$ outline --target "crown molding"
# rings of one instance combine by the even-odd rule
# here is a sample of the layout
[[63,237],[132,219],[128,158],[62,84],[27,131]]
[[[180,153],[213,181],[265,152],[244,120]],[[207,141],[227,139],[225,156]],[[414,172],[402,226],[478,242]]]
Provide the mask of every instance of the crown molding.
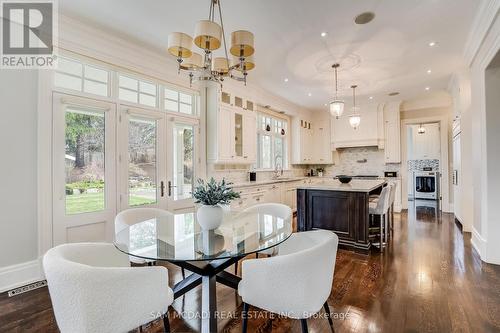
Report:
[[473,24],[466,42],[464,52],[464,56],[467,66],[471,66],[484,40],[494,21],[499,14],[500,10],[500,0],[485,0],[481,5],[474,19]]

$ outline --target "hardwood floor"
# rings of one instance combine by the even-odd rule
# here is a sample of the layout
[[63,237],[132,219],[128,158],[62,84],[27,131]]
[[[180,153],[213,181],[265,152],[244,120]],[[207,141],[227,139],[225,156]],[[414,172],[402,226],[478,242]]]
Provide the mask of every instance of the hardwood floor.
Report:
[[[437,214],[432,207],[413,207],[407,212],[396,214],[394,236],[385,252],[381,254],[376,251],[367,256],[339,250],[335,272],[334,283],[329,303],[335,314],[334,323],[336,332],[500,332],[500,267],[483,263],[471,248],[470,235],[463,236],[455,224],[452,214]],[[4,293],[0,295],[0,332],[57,332],[47,289],[43,288],[11,298]],[[170,312],[172,332],[196,332],[199,328],[199,320],[191,314],[198,312],[201,301],[201,292],[197,289],[176,300]],[[234,290],[218,285],[218,309],[221,314],[219,328],[221,332],[241,332],[241,301]],[[266,313],[251,307],[254,318],[249,319],[249,332],[300,332],[300,321],[281,318],[271,318]],[[323,316],[308,320],[310,332],[330,332],[328,320]],[[160,319],[143,330],[147,332],[161,332],[163,327]],[[181,279],[180,270],[167,264],[172,282]],[[180,313],[185,314],[185,319],[178,318]]]

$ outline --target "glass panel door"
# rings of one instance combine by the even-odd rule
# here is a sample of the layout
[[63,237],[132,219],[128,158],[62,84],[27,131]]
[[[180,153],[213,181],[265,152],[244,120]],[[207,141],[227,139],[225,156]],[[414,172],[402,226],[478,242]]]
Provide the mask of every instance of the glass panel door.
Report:
[[133,115],[129,117],[128,128],[128,168],[129,172],[128,183],[128,206],[134,206],[157,204],[157,157],[157,122],[154,120],[140,118]]
[[120,184],[120,209],[124,209],[136,207],[161,207],[166,208],[165,193],[165,167],[164,156],[165,142],[161,139],[165,136],[164,115],[158,112],[135,108],[120,110],[119,130],[120,153],[119,157]]
[[172,210],[193,206],[192,192],[195,184],[198,161],[197,157],[198,125],[198,121],[179,118],[172,118],[169,122],[168,126],[167,147],[167,156],[168,166],[167,171],[168,175],[167,186],[167,190],[169,201],[168,208]]
[[112,241],[114,233],[114,217],[116,213],[115,134],[115,106],[109,103],[87,98],[83,98],[62,94],[53,94],[53,190],[53,245],[70,242],[101,241]]

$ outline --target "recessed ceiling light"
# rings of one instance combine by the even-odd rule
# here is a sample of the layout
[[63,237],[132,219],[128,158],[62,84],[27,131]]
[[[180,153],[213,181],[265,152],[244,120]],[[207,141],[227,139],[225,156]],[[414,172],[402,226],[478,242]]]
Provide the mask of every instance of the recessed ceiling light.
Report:
[[312,95],[312,93],[308,93],[308,96],[311,97]]
[[427,44],[431,47],[433,47],[437,45],[437,42],[433,41],[431,41]]
[[391,96],[394,96],[399,95],[399,92],[392,92],[387,95]]
[[360,25],[369,23],[370,22],[374,19],[375,15],[373,12],[365,12],[358,15],[354,18],[354,22],[357,24],[361,24]]
[[326,103],[324,104],[325,108],[328,104]]
[[289,80],[290,79],[286,78],[285,77],[284,82],[288,82]]
[[427,71],[427,74],[431,74],[432,72],[431,68],[430,70],[429,68]]
[[373,98],[373,96],[370,96],[369,99],[372,100]]
[[425,87],[425,90],[428,91],[430,90],[430,87]]
[[320,36],[321,34],[321,37],[326,37],[327,36],[327,32],[321,32]]

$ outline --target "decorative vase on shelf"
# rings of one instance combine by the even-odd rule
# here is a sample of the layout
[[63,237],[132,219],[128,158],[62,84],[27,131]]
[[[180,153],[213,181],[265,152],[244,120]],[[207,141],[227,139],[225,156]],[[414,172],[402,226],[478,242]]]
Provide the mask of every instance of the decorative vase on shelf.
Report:
[[224,212],[224,207],[228,207],[231,201],[239,197],[239,193],[236,192],[230,187],[231,183],[227,183],[223,178],[222,181],[218,182],[213,177],[207,182],[198,178],[198,185],[194,188],[193,195],[196,204],[201,204],[197,211],[197,220],[203,230],[213,230],[219,227],[223,220]]
[[222,222],[223,218],[224,212],[222,207],[218,205],[203,205],[197,209],[197,220],[203,230],[213,230],[219,227]]

